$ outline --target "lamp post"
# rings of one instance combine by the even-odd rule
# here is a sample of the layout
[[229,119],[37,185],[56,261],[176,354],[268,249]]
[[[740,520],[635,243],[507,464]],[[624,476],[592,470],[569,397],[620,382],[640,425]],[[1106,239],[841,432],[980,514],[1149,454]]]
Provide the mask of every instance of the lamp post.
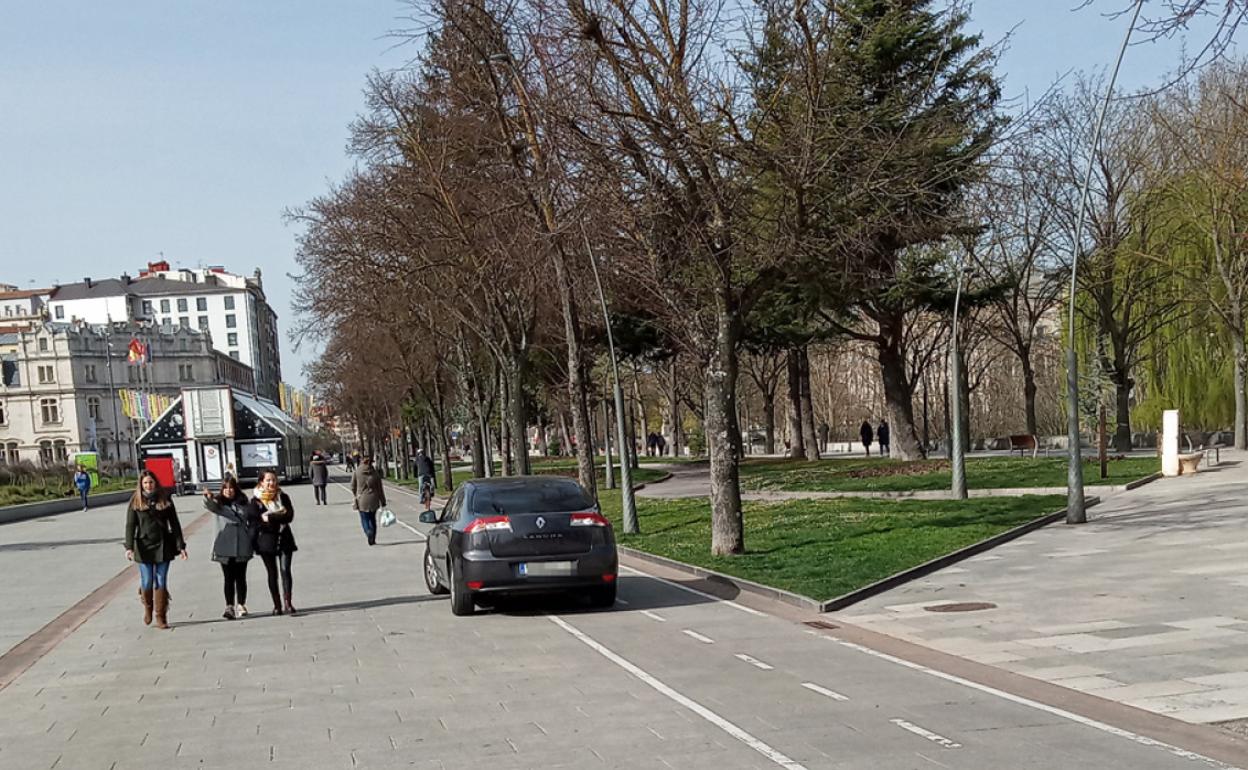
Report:
[[967,272],[963,267],[962,255],[959,255],[956,267],[956,285],[951,334],[949,373],[951,380],[949,390],[953,394],[950,400],[951,433],[950,450],[952,477],[952,494],[955,499],[967,499],[967,489],[962,430],[962,384],[960,355],[958,347],[958,326],[960,303],[964,277]]
[[1131,22],[1124,36],[1098,115],[1083,180],[1072,245],[1069,298],[1067,366],[1067,420],[1069,451],[1068,458],[1068,500],[1066,518],[1068,524],[1086,523],[1087,516],[1084,492],[1079,418],[1078,359],[1075,342],[1077,271],[1080,244],[1086,216],[1090,182],[1109,104],[1112,99],[1117,78],[1128,45],[1145,0],[1137,0]]

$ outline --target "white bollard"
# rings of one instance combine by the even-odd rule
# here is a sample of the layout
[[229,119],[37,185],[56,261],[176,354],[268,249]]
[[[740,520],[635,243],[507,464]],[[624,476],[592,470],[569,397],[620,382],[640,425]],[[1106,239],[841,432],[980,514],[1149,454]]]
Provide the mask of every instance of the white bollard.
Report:
[[1180,415],[1178,410],[1164,410],[1163,415],[1162,461],[1162,476],[1171,477],[1178,476],[1180,472],[1179,459],[1179,433]]

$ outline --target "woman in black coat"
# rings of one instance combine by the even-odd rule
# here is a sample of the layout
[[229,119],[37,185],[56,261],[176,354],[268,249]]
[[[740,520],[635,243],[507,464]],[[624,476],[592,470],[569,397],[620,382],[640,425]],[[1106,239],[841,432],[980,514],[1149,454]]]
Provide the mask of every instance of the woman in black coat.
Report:
[[222,526],[214,542],[211,559],[221,564],[223,575],[226,607],[223,617],[230,620],[248,615],[248,610],[246,606],[247,590],[246,574],[248,561],[253,557],[253,541],[255,525],[259,520],[254,518],[252,506],[240,489],[237,480],[231,476],[227,476],[218,495],[212,495],[210,491],[204,490],[205,508],[218,516]]
[[[276,471],[263,471],[251,501],[251,515],[256,524],[255,550],[260,556],[266,567],[269,589],[274,605],[273,615],[297,614],[292,602],[293,577],[292,572],[293,553],[298,550],[290,524],[294,516],[294,509],[290,499],[281,489]],[[278,577],[280,571],[284,596],[284,610],[278,591]]]
[[150,470],[144,470],[140,475],[136,490],[128,506],[124,539],[126,559],[137,562],[140,575],[140,595],[144,610],[143,622],[150,625],[154,613],[157,627],[167,630],[168,584],[168,568],[174,557],[187,558],[186,545],[173,501]]

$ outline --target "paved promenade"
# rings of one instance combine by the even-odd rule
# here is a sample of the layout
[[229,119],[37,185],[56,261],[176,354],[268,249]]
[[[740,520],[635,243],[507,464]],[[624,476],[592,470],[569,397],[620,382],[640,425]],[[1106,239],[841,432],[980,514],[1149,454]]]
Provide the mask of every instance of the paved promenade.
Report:
[[[845,620],[906,640],[1182,720],[1201,723],[1248,719],[1248,455],[1224,450],[1221,466],[1194,476],[1160,480],[1132,492],[1116,495],[1089,511],[1090,523],[1082,526],[1055,525],[855,606],[840,614]],[[960,602],[988,602],[996,608],[971,612],[933,612],[926,608]]]
[[[444,598],[429,596],[421,579],[422,534],[402,525],[382,530],[377,548],[367,548],[344,489],[331,484],[329,507],[314,507],[309,486],[291,486],[300,550],[295,558],[296,617],[269,617],[261,563],[250,568],[252,618],[222,621],[219,568],[208,559],[213,527],[205,526],[190,538],[191,560],[172,565],[172,631],[143,628],[131,582],[0,692],[0,768],[85,769],[250,767],[287,768],[787,768],[1115,768],[1126,770],[1246,766],[1248,759],[1211,729],[1184,727],[1185,751],[1153,740],[1167,725],[1123,728],[1117,716],[1092,717],[987,686],[859,644],[785,614],[723,600],[625,569],[616,610],[592,612],[575,603],[552,601],[512,604],[469,618],[453,618]],[[0,527],[0,559],[6,576],[21,575],[0,596],[8,639],[37,628],[122,569],[120,510]],[[409,524],[416,519],[414,501],[396,492],[391,502]]]

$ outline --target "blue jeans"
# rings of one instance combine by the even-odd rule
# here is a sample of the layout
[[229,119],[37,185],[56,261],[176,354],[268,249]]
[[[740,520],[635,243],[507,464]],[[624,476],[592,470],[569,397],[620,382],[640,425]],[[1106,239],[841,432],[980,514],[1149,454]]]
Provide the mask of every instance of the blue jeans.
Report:
[[80,495],[84,509],[88,508],[88,501],[89,489],[79,489]]
[[140,575],[140,586],[142,590],[167,589],[167,581],[170,561],[158,563],[147,563],[143,562],[137,563]]
[[375,542],[377,530],[377,515],[376,511],[359,511],[361,525],[369,543]]

